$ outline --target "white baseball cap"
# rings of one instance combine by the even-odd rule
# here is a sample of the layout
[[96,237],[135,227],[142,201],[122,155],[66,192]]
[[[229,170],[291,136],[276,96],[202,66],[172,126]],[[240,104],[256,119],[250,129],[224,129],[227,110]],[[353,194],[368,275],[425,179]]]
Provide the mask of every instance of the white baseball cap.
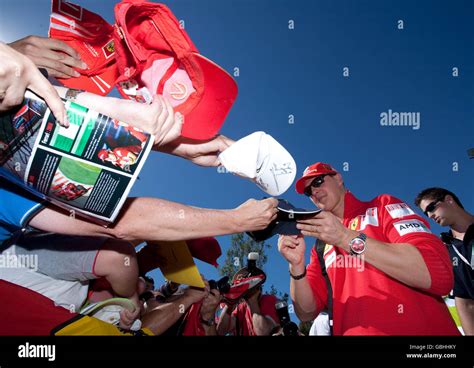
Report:
[[266,193],[272,196],[278,196],[285,192],[292,184],[296,175],[296,164],[290,153],[279,143],[271,136],[261,131],[257,131],[237,141],[219,155],[220,162],[229,171],[237,175],[251,180]]

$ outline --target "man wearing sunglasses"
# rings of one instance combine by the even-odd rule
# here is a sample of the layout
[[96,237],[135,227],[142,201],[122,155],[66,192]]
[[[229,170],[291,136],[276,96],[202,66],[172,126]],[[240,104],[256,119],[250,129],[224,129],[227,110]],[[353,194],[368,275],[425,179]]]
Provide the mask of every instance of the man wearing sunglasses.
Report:
[[443,188],[426,188],[415,198],[415,204],[423,211],[425,215],[433,220],[441,226],[449,226],[451,231],[441,233],[441,239],[446,244],[452,260],[454,275],[454,285],[453,292],[455,299],[455,304],[461,323],[465,335],[474,335],[474,259],[473,255],[474,237],[474,216],[465,210],[461,202],[455,194]]
[[[279,251],[289,263],[290,283],[290,292],[297,315],[303,321],[311,321],[323,310],[332,304],[333,335],[459,335],[458,331],[442,298],[452,288],[453,278],[449,255],[442,243],[428,228],[428,224],[402,201],[385,193],[367,202],[361,201],[345,188],[342,177],[331,165],[319,162],[308,167],[296,184],[297,193],[308,195],[311,201],[323,211],[310,218],[299,220],[297,226],[302,235],[281,236],[278,243]],[[305,260],[305,237],[314,237],[325,243],[323,258],[330,284],[326,284],[316,250],[312,248],[309,266]],[[329,285],[332,289],[332,298],[328,298]]]

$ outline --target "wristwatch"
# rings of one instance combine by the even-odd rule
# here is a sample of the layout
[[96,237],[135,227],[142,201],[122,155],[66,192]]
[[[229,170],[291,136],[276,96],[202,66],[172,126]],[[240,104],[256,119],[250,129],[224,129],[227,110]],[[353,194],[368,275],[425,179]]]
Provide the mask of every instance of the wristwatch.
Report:
[[358,236],[352,239],[349,244],[350,254],[353,255],[360,255],[364,253],[366,249],[366,241],[367,237],[365,233],[360,232]]
[[210,327],[215,325],[215,319],[213,315],[210,319],[206,320],[202,318],[202,315],[200,318],[201,323],[205,325]]

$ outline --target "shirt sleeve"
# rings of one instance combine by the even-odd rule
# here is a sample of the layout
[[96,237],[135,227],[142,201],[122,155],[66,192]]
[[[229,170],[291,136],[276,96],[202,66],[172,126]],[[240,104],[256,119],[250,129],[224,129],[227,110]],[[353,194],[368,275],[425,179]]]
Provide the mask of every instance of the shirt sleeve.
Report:
[[322,272],[317,253],[314,246],[311,251],[310,262],[306,269],[307,273],[307,278],[310,285],[316,302],[317,308],[317,314],[319,314],[322,310],[327,309],[327,304],[328,292],[326,282]]
[[8,238],[16,231],[27,225],[31,218],[43,209],[42,200],[25,191],[22,190],[2,180],[0,183],[0,242]]
[[454,282],[453,271],[448,251],[445,246],[439,238],[431,232],[428,222],[423,218],[417,214],[404,202],[394,197],[387,195],[382,195],[380,199],[379,211],[385,237],[387,242],[392,243],[407,243],[416,247],[420,253],[427,267],[431,277],[431,286],[427,291],[434,294],[443,296],[448,294],[452,288]]

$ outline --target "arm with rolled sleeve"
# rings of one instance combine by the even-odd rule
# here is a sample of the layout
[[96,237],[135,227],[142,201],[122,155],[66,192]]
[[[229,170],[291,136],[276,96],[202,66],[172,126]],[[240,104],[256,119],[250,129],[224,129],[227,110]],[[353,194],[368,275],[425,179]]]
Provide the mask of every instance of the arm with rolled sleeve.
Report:
[[[367,238],[367,249],[364,254],[365,260],[383,272],[408,286],[425,290],[436,295],[447,295],[453,286],[453,274],[448,253],[442,242],[429,230],[429,225],[419,216],[414,213],[398,218],[393,218],[385,206],[391,204],[404,203],[396,198],[383,194],[379,199],[378,211],[380,224],[384,237],[383,241],[371,238]],[[346,239],[345,244],[349,243],[350,237],[358,233],[351,230],[352,234]],[[345,250],[349,251],[348,244]]]
[[[430,231],[428,223],[421,217],[416,214],[396,219],[391,218],[384,204],[381,209],[384,232],[388,239],[395,245],[406,245],[410,250],[408,252],[412,254],[412,260],[408,263],[416,269],[408,271],[408,278],[411,275],[418,275],[419,279],[425,281],[414,285],[406,284],[423,289],[433,294],[442,296],[448,294],[453,287],[454,279],[452,267],[448,251],[440,239]],[[413,223],[418,225],[418,231],[405,233],[400,228],[400,222],[408,224]],[[393,197],[387,196],[390,203],[400,203],[401,201]]]
[[[411,287],[425,290],[433,294],[440,295],[446,295],[453,286],[453,273],[447,251],[439,239],[431,233],[427,224],[422,218],[414,213],[405,203],[389,195],[381,195],[371,202],[373,213],[372,218],[376,219],[377,224],[367,224],[366,248],[363,254],[364,261],[370,264],[392,278]],[[298,221],[297,228],[301,230],[304,236],[311,236],[338,247],[346,252],[350,253],[349,245],[352,239],[359,236],[360,232],[348,228],[349,224],[344,225],[338,217],[330,212],[322,211],[311,218]],[[300,265],[298,272],[302,270]]]

